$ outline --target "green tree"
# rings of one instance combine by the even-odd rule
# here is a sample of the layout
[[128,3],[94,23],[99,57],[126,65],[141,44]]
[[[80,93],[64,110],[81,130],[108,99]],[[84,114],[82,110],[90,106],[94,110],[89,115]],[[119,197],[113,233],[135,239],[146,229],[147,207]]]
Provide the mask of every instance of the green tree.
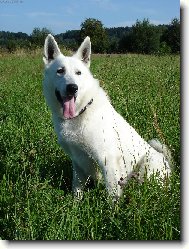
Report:
[[127,33],[123,35],[119,41],[119,50],[121,53],[132,52],[136,52],[134,47],[133,46],[133,37],[132,32],[128,33]]
[[37,47],[38,46],[40,47],[44,45],[44,41],[46,37],[49,33],[53,33],[50,30],[44,27],[45,28],[39,29],[41,28],[34,28],[31,35],[31,40],[33,45]]
[[89,36],[91,40],[92,44],[92,48],[93,52],[99,53],[103,53],[107,51],[109,43],[107,33],[101,22],[101,21],[98,20],[93,18],[89,18],[82,22],[81,24],[80,37],[82,40],[87,36]]
[[159,51],[160,41],[160,33],[158,27],[150,23],[148,19],[144,19],[142,22],[138,20],[135,22],[137,23],[132,26],[132,31],[130,35],[130,37],[128,37],[129,41],[132,41],[131,48],[132,52],[143,53],[149,54],[158,52]]
[[171,50],[172,53],[176,53],[180,52],[180,21],[176,18],[174,18],[171,23],[164,32],[162,36],[162,41],[167,43],[166,44],[171,48]]
[[6,44],[6,49],[7,47],[8,52],[12,53],[13,52],[17,49],[17,45],[16,40],[10,39],[12,40],[8,40]]

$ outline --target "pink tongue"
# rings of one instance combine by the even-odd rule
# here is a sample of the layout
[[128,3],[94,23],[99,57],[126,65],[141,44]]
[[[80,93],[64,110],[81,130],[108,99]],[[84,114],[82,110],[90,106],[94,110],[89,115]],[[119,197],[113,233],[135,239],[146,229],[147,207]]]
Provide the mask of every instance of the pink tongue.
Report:
[[75,117],[75,101],[74,96],[72,97],[66,97],[63,103],[63,114],[65,118],[71,118]]

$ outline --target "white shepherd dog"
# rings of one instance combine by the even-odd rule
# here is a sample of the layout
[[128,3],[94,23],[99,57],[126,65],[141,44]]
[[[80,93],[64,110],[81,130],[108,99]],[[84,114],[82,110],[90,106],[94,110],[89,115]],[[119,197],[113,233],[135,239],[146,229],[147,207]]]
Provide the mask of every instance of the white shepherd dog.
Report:
[[98,164],[104,179],[108,193],[116,199],[122,194],[122,186],[133,176],[143,177],[145,173],[149,176],[153,173],[158,171],[161,178],[169,176],[171,172],[170,163],[170,153],[166,146],[156,140],[152,140],[148,143],[115,111],[108,98],[105,92],[99,85],[98,80],[94,79],[89,69],[90,65],[91,45],[90,38],[86,37],[76,53],[72,57],[64,56],[61,52],[53,36],[49,34],[45,40],[44,51],[45,74],[43,84],[44,94],[46,101],[52,112],[52,117],[55,131],[58,137],[58,142],[67,154],[71,157],[73,169],[73,180],[72,187],[75,195],[81,197],[85,185],[89,178],[96,179],[97,175],[96,165]]

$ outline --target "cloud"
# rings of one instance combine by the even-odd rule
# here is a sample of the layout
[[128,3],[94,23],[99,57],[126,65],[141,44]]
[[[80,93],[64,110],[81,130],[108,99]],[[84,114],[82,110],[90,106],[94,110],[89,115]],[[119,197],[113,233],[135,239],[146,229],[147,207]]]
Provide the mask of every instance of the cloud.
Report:
[[[112,27],[132,27],[136,22],[136,20],[131,20],[129,21],[123,21],[118,23],[112,24],[107,25],[107,27],[111,28]],[[149,22],[152,24],[156,25],[165,24],[169,24],[170,22],[171,21],[163,20],[159,20],[149,19]],[[144,19],[138,19],[141,21]]]
[[74,15],[75,15],[75,12],[77,12],[75,8],[76,7],[66,6],[64,8],[64,14],[69,15],[67,16]]
[[41,27],[46,27],[53,32],[55,31],[56,34],[61,33],[63,33],[67,31],[68,30],[76,30],[80,29],[80,25],[79,27],[78,23],[71,22],[62,20],[63,21],[57,20],[45,20],[41,22]]
[[166,24],[170,24],[170,20],[153,20],[149,19],[150,23],[154,24],[155,25]]
[[106,4],[110,3],[110,0],[89,0],[92,2],[99,4]]
[[133,20],[129,21],[124,21],[114,24],[108,26],[110,27],[130,27],[136,23],[136,20]]
[[57,16],[57,13],[53,13],[43,12],[29,12],[31,13],[26,13],[27,16],[32,17],[44,17]]
[[90,0],[91,3],[94,4],[99,7],[107,11],[107,10],[114,11],[118,11],[120,7],[120,6],[116,1],[108,0]]
[[16,17],[18,15],[12,14],[0,14],[0,17]]
[[157,13],[157,10],[153,9],[154,8],[150,8],[140,7],[141,8],[136,7],[132,9],[134,10],[133,11],[137,13],[148,15],[153,15]]

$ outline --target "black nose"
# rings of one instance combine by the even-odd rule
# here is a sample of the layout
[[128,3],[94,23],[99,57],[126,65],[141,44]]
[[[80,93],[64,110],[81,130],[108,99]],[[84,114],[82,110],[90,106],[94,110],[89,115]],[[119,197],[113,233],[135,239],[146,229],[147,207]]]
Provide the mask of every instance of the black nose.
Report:
[[78,86],[75,84],[68,84],[66,88],[66,91],[68,95],[74,95],[78,90]]

